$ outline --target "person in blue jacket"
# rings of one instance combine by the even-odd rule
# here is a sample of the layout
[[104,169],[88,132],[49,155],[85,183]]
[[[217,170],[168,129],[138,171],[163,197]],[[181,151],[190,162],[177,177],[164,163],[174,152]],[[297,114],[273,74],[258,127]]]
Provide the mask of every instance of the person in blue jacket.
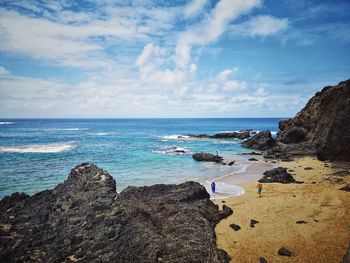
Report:
[[216,188],[215,190],[216,186],[216,185],[214,181],[211,183],[211,187],[212,193],[216,193],[215,192]]

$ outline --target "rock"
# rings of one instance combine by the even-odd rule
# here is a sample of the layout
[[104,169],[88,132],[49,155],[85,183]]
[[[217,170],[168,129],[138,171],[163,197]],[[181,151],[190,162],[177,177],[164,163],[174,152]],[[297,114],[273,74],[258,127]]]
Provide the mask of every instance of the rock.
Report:
[[[227,253],[217,248],[214,228],[223,215],[215,204],[210,200],[205,188],[198,183],[188,182],[178,185],[165,185],[161,184],[147,187],[128,187],[119,194],[116,193],[116,182],[107,172],[92,164],[84,163],[74,168],[64,183],[60,184],[53,189],[40,192],[32,196],[20,195],[16,194],[5,198],[0,201],[0,226],[10,225],[7,236],[0,235],[0,262],[68,262],[84,258],[81,262],[156,262],[160,261],[167,262],[229,262]],[[4,210],[5,204],[8,209]]]
[[251,219],[250,223],[250,227],[253,228],[255,227],[255,224],[259,223],[259,221],[252,219]]
[[272,138],[271,133],[269,130],[265,130],[267,131],[262,131],[250,138],[242,142],[242,144],[244,147],[258,150],[267,150],[272,148],[276,146],[277,145],[275,139]]
[[291,174],[287,172],[287,168],[280,167],[270,170],[266,171],[262,174],[264,175],[262,179],[259,180],[259,182],[264,183],[296,183],[296,181]]
[[310,167],[305,167],[304,170],[312,170],[314,168]]
[[313,96],[302,110],[294,117],[287,120],[284,120],[279,123],[280,132],[278,134],[278,141],[287,145],[286,151],[293,152],[299,154],[316,154],[319,160],[350,160],[350,124],[349,120],[350,112],[350,80],[346,80],[335,86],[327,86]]
[[345,191],[350,192],[350,184],[346,184],[345,186],[339,189],[340,190],[341,190]]
[[242,131],[234,132],[226,132],[218,133],[213,135],[203,134],[197,134],[199,135],[193,134],[192,134],[187,135],[193,138],[200,138],[219,139],[238,139],[242,140],[251,137],[250,134],[251,130],[240,130]]
[[220,220],[223,219],[227,218],[228,217],[233,214],[233,210],[229,207],[227,205],[223,205],[222,209],[223,210],[219,211]]
[[350,263],[350,243],[349,241],[349,246],[347,251],[344,257],[343,256],[343,260],[342,263]]
[[232,166],[235,162],[236,161],[231,161],[227,164],[230,166]]
[[204,153],[202,152],[200,153],[196,153],[192,155],[193,159],[197,161],[213,162],[218,163],[222,163],[223,159],[223,157],[221,156],[208,153]]
[[287,249],[288,248],[283,247],[278,250],[278,254],[282,256],[288,256],[288,257],[292,256],[292,252]]
[[255,158],[249,158],[248,161],[259,161]]
[[237,154],[240,155],[264,155],[261,153],[256,152],[252,151],[254,152],[243,153]]
[[259,257],[259,263],[268,263],[268,261],[263,257]]
[[239,225],[235,224],[230,224],[229,226],[235,231],[239,231],[241,228]]
[[296,221],[296,224],[306,224],[309,223],[303,220],[299,220],[301,221]]

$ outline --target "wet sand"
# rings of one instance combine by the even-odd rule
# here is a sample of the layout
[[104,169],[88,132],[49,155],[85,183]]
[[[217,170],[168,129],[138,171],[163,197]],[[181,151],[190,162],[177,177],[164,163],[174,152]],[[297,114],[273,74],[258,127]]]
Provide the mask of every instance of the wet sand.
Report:
[[[270,165],[263,162],[257,163],[247,172],[250,182],[239,182],[241,176],[232,175],[219,179],[229,183],[240,184],[245,190],[245,194],[240,196],[214,200],[217,204],[222,205],[223,201],[234,210],[233,215],[221,221],[216,227],[217,243],[218,247],[227,251],[232,259],[231,262],[259,262],[260,255],[266,258],[268,262],[313,262],[336,263],[341,262],[342,258],[345,253],[350,241],[350,193],[338,190],[346,183],[350,183],[350,176],[339,176],[331,175],[334,171],[331,164],[318,161],[311,157],[303,157],[291,162],[285,162],[278,164],[289,169],[297,181],[304,181],[304,184],[263,184],[263,192],[262,197],[258,197],[256,189],[256,180],[261,177],[263,169]],[[277,252],[280,247],[285,247],[294,253],[291,257],[279,256]],[[228,226],[234,223],[242,227],[238,232]],[[254,228],[249,227],[251,219],[259,221]],[[302,224],[297,224],[296,221],[306,221]]]

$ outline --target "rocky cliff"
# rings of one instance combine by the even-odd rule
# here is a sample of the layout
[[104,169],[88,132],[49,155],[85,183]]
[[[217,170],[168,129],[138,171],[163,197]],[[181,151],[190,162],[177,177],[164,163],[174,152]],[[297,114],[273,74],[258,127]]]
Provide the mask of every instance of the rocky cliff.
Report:
[[216,249],[215,225],[223,218],[233,212],[228,208],[222,211],[209,200],[209,196],[204,187],[194,182],[188,182],[178,185],[156,185],[148,187],[129,187],[119,194],[116,193],[116,182],[109,174],[93,164],[85,163],[74,168],[66,181],[52,190],[43,191],[32,196],[17,193],[0,201],[0,262],[186,262],[229,262],[228,256],[225,251]]
[[335,86],[327,86],[313,96],[302,110],[294,117],[290,119],[281,121],[279,124],[280,131],[278,134],[278,139],[281,143],[286,144],[286,150],[292,152],[299,153],[316,154],[319,159],[323,160],[327,159],[332,160],[350,160],[350,80],[341,82]]

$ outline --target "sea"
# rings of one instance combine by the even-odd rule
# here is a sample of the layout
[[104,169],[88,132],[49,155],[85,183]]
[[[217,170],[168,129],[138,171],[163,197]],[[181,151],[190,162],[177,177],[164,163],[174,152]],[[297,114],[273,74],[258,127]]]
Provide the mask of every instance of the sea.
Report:
[[[114,177],[117,183],[117,191],[119,192],[128,186],[140,186],[164,183],[176,184],[191,180],[197,181],[209,188],[210,182],[216,178],[229,174],[241,172],[247,168],[247,161],[240,165],[239,159],[248,157],[239,154],[251,151],[240,146],[240,141],[236,139],[197,139],[189,138],[187,134],[213,134],[221,132],[236,131],[244,129],[251,129],[257,131],[269,129],[274,135],[278,129],[278,123],[281,118],[229,118],[165,119],[160,119],[0,119],[0,199],[15,192],[24,192],[28,194],[33,194],[43,190],[53,188],[58,184],[64,182],[72,168],[81,163],[86,162],[94,163]],[[232,166],[193,161],[192,154],[198,152],[205,152],[222,155],[226,161],[237,160],[236,164]],[[240,187],[226,187],[227,191],[234,195],[241,193]]]

